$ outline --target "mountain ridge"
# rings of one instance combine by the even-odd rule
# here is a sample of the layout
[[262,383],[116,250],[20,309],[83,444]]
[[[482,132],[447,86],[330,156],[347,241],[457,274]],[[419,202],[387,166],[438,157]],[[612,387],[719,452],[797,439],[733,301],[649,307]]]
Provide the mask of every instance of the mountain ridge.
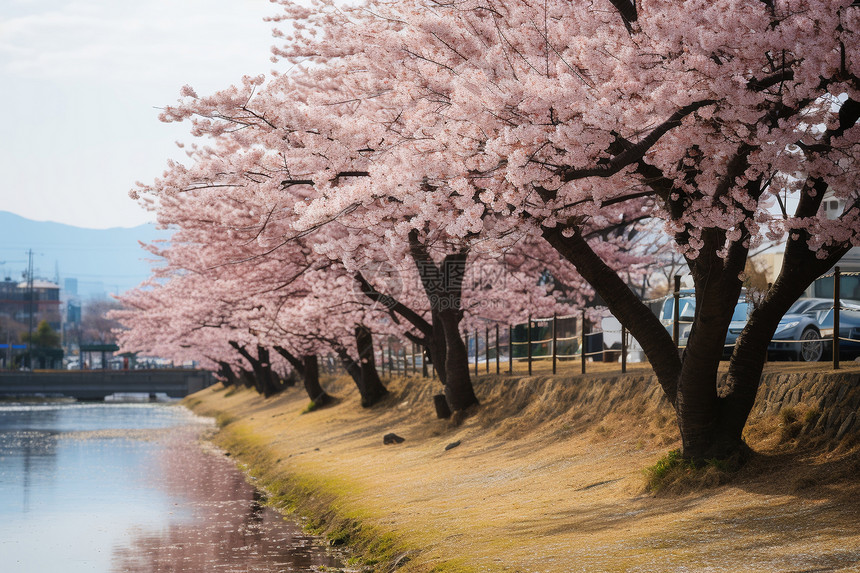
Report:
[[159,229],[153,223],[131,227],[114,227],[106,229],[92,229],[48,221],[36,221],[5,211],[0,212],[0,279],[23,280],[22,274],[27,268],[28,251],[32,248],[34,255],[34,276],[54,281],[58,279],[62,290],[66,278],[78,279],[78,295],[82,297],[100,297],[110,293],[121,293],[138,285],[152,274],[153,256],[141,247],[140,242],[149,243],[170,238],[170,231]]

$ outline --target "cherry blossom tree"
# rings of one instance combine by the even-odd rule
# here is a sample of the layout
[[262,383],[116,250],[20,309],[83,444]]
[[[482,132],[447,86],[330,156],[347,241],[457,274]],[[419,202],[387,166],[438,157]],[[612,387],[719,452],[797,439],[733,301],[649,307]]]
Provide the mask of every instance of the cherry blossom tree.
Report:
[[[643,347],[678,418],[685,457],[696,460],[743,453],[742,431],[757,392],[767,345],[782,314],[810,282],[859,242],[860,212],[855,174],[858,149],[858,8],[849,0],[776,0],[757,2],[690,2],[606,0],[584,6],[565,1],[540,3],[477,0],[454,3],[370,1],[347,7],[317,1],[310,7],[283,2],[290,33],[275,54],[307,67],[320,84],[341,76],[340,92],[319,95],[326,105],[350,104],[368,138],[343,155],[364,149],[369,181],[325,192],[310,211],[318,217],[373,198],[390,197],[449,208],[441,223],[453,236],[499,236],[498,221],[506,219],[533,228],[577,268]],[[605,228],[641,215],[659,219],[688,264],[696,288],[697,310],[687,350],[679,357],[667,332],[587,238],[587,228]],[[786,254],[780,274],[737,341],[724,385],[719,382],[718,363],[749,251],[765,239],[786,238]],[[825,191],[845,200],[845,212],[830,221],[819,210]]]
[[[184,87],[183,100],[163,113],[165,121],[190,120],[193,134],[211,142],[190,148],[191,165],[172,164],[164,179],[134,193],[147,201],[157,196],[159,214],[187,231],[189,250],[178,249],[175,268],[192,269],[191,260],[228,245],[217,257],[248,277],[279,276],[269,290],[283,291],[320,261],[341,261],[348,273],[358,273],[366,262],[385,262],[419,277],[418,288],[397,297],[361,274],[355,275],[366,297],[384,303],[394,326],[403,318],[443,365],[446,394],[454,410],[475,404],[461,335],[468,264],[542,239],[575,268],[640,343],[677,415],[685,457],[696,460],[744,453],[742,432],[756,395],[768,343],[781,316],[808,284],[860,240],[860,205],[855,180],[858,145],[858,8],[849,0],[782,0],[739,2],[598,0],[585,6],[562,0],[534,4],[518,0],[467,0],[457,3],[369,0],[348,6],[325,0],[300,5],[283,0],[283,14],[274,18],[288,30],[274,55],[291,63],[290,71],[269,79],[245,78],[242,84],[205,98]],[[629,285],[631,228],[657,220],[689,267],[696,291],[696,315],[686,351],[680,356],[669,335]],[[747,256],[762,240],[786,239],[784,267],[736,342],[725,383],[717,376],[726,330],[739,295]],[[287,297],[260,288],[238,322],[257,333],[271,330]],[[837,219],[827,219],[819,210],[825,191],[843,199],[847,208]],[[302,261],[303,248],[308,266],[298,274],[277,269],[285,261]],[[454,277],[437,287],[439,276]]]
[[[546,243],[509,227],[500,219],[492,245],[485,245],[486,238],[467,230],[464,214],[455,207],[461,221],[456,235],[435,225],[436,216],[445,212],[449,194],[437,193],[435,205],[429,199],[419,204],[403,193],[412,188],[412,181],[406,177],[403,188],[384,195],[364,193],[368,176],[366,155],[370,150],[366,132],[356,135],[352,114],[336,105],[326,114],[308,113],[306,75],[297,80],[283,78],[259,90],[259,80],[247,78],[243,86],[201,98],[188,87],[183,92],[187,99],[164,112],[165,121],[192,120],[194,133],[216,139],[217,146],[193,149],[189,154],[195,162],[190,168],[172,164],[165,179],[152,186],[143,186],[136,195],[156,194],[165,198],[161,210],[178,211],[169,206],[192,191],[209,198],[212,191],[229,194],[246,206],[253,204],[267,216],[257,225],[267,236],[278,236],[275,249],[313,233],[315,251],[340,261],[355,273],[362,292],[408,322],[416,331],[403,333],[428,348],[453,410],[464,409],[477,402],[469,374],[469,365],[459,326],[464,317],[463,282],[469,275],[470,264],[482,273],[492,265],[506,273],[515,290],[481,288],[467,293],[468,307],[486,309],[489,294],[507,320],[529,312],[512,312],[511,304],[532,304],[532,311],[542,311],[536,304],[552,304],[536,275],[529,278],[522,271],[497,265],[500,253]],[[381,264],[392,266],[410,288],[394,297],[367,278],[365,270]],[[334,79],[310,93],[320,98],[319,90],[333,90],[337,98],[344,87]],[[275,225],[292,228],[294,232],[270,232]],[[355,201],[341,209],[345,192]]]

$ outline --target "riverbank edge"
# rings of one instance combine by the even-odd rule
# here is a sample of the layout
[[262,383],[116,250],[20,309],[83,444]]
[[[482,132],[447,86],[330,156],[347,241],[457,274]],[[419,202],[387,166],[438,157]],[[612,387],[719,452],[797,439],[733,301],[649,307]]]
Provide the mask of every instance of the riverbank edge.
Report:
[[[341,476],[327,476],[285,468],[277,448],[267,443],[258,431],[254,418],[236,417],[234,408],[218,406],[217,398],[239,392],[253,393],[243,389],[225,389],[219,385],[185,399],[185,404],[198,414],[215,417],[219,430],[211,440],[239,462],[257,487],[267,493],[270,506],[296,518],[307,531],[322,536],[331,546],[348,549],[350,570],[395,571],[414,573],[471,573],[485,570],[456,557],[425,559],[423,549],[411,540],[407,533],[380,525],[381,517],[359,509],[352,502],[356,496],[355,484]],[[528,403],[546,399],[546,390],[550,389],[558,408],[554,411],[542,410],[550,421],[562,412],[588,406],[597,410],[584,417],[577,430],[589,426],[598,435],[605,431],[605,421],[610,414],[644,415],[643,400],[648,403],[647,414],[667,412],[668,406],[648,372],[630,375],[597,374],[588,376],[587,390],[569,394],[560,390],[551,377],[521,377],[502,379],[487,377],[483,382],[503,382],[507,389],[500,392],[510,401],[508,409],[495,416],[499,420],[525,411]],[[781,394],[783,406],[821,406],[815,390],[834,381],[835,372],[816,375],[775,372],[764,377],[757,407],[750,418],[760,424],[766,418],[779,418],[774,396]],[[397,379],[385,381],[395,391],[386,408],[409,395],[415,399],[414,379],[410,382],[398,381],[406,388],[399,388]],[[856,400],[858,372],[853,369],[836,376],[848,376],[852,404]],[[622,380],[625,387],[620,393],[616,390],[606,403],[594,400]],[[790,377],[801,389],[793,393],[784,391]],[[293,408],[306,401],[294,393],[289,402]],[[328,385],[342,394],[345,386],[329,380]],[[508,429],[505,437],[516,440],[521,431]],[[655,440],[672,448],[664,433]],[[413,424],[430,424],[429,419],[418,417]],[[664,416],[657,416],[659,427],[665,429]],[[426,387],[417,392],[424,399],[428,398]],[[523,392],[523,388],[534,384],[538,390]],[[254,396],[253,400],[263,404],[264,398]],[[848,398],[843,391],[839,399]],[[351,404],[339,404],[348,407],[358,406]]]
[[200,399],[191,394],[181,403],[197,414],[215,419],[218,430],[205,438],[233,458],[250,479],[253,486],[266,494],[266,504],[295,521],[308,533],[317,536],[329,546],[344,553],[347,570],[382,571],[399,571],[413,573],[435,572],[472,573],[477,570],[463,566],[456,558],[443,564],[428,565],[421,563],[419,548],[410,546],[400,533],[375,525],[362,512],[350,507],[346,493],[354,490],[353,485],[333,477],[322,479],[317,475],[277,467],[281,460],[276,449],[266,444],[253,428],[234,418],[229,410],[202,408]]

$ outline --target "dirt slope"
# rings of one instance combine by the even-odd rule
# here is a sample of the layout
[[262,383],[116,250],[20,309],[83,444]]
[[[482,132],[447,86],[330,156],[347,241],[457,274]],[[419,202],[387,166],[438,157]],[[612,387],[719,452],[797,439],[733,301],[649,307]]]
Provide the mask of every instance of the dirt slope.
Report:
[[[434,419],[431,396],[439,390],[438,382],[414,378],[387,381],[393,393],[384,404],[364,411],[346,379],[328,382],[339,402],[331,407],[302,415],[307,400],[298,389],[266,400],[249,391],[211,387],[187,400],[197,413],[220,416],[222,431],[215,440],[251,466],[278,504],[305,514],[335,542],[350,540],[382,571],[482,571],[554,572],[643,571],[860,571],[860,462],[856,437],[850,436],[841,443],[816,446],[784,436],[778,416],[752,420],[749,437],[757,456],[731,483],[684,494],[651,495],[644,490],[643,470],[678,444],[671,412],[643,370],[626,377],[601,375],[519,378],[484,376],[475,383],[482,405],[459,424]],[[392,431],[405,439],[404,443],[383,446],[383,435]]]

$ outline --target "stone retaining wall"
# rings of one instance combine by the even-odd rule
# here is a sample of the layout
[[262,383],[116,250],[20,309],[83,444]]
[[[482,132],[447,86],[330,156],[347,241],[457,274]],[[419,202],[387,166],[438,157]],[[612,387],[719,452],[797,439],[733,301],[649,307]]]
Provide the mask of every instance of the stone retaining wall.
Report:
[[860,408],[860,372],[854,371],[845,372],[769,374],[764,375],[757,395],[754,414],[762,415],[777,414],[782,408],[802,406],[815,410],[820,414],[812,430],[824,433],[838,440],[842,439],[848,431],[857,431],[860,427],[857,422],[858,412]]

